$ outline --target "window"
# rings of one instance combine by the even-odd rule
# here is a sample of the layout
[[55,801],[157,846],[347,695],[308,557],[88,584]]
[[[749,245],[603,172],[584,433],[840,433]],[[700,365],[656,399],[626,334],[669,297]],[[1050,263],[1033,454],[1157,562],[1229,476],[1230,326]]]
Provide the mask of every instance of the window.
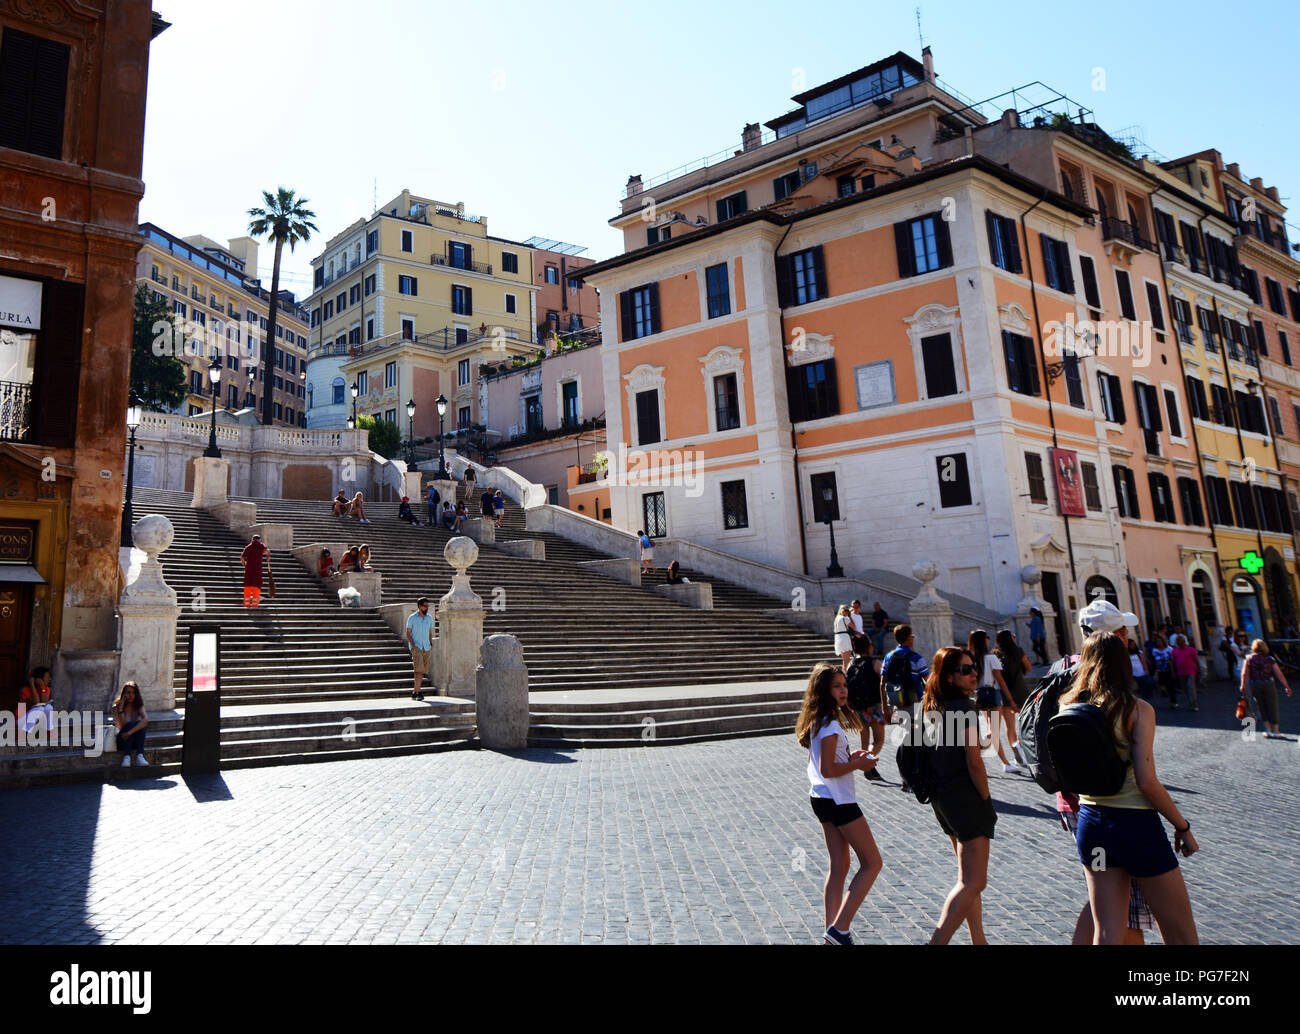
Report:
[[367,257],[378,250],[378,240],[379,234],[378,229],[367,231],[366,238],[366,251]]
[[465,385],[470,383],[470,361],[467,359],[463,359],[458,362],[457,373],[457,381],[458,385]]
[[1259,529],[1259,524],[1256,515],[1254,503],[1248,485],[1239,481],[1231,481],[1229,486],[1236,518],[1235,526],[1244,528]]
[[623,341],[638,339],[661,331],[658,301],[658,283],[652,283],[622,292],[619,296],[621,320],[621,337]]
[[745,488],[745,482],[740,480],[721,483],[721,490],[723,521],[724,530],[744,529],[748,527],[748,521]]
[[1155,386],[1134,380],[1133,386],[1138,424],[1147,432],[1147,452],[1151,455],[1159,455],[1158,437],[1154,437],[1164,428],[1160,411],[1159,394]]
[[986,211],[986,220],[991,258],[995,266],[1004,270],[1015,273],[1022,273],[1022,265],[1015,223],[1012,219],[997,215],[990,211]]
[[1268,305],[1275,313],[1286,316],[1286,308],[1283,302],[1282,284],[1270,277],[1265,278],[1268,297]]
[[455,338],[454,342],[456,345],[467,343],[468,339],[468,328],[461,326],[454,327]]
[[505,299],[505,312],[509,314],[516,314],[516,295],[507,293],[504,297]]
[[659,417],[659,394],[656,388],[636,393],[638,445],[654,444],[661,440],[661,433]]
[[790,368],[787,372],[787,383],[791,422],[802,422],[837,415],[840,411],[833,358]]
[[856,184],[853,175],[847,174],[837,177],[836,182],[837,197],[846,197],[856,193]]
[[706,268],[707,305],[709,319],[730,314],[730,306],[728,276],[728,270],[726,262]]
[[1148,472],[1148,479],[1153,508],[1153,518],[1156,522],[1167,523],[1177,523],[1168,477],[1162,473]]
[[1036,356],[1031,338],[1003,330],[1002,334],[1008,386],[1012,392],[1036,396],[1040,393],[1040,386]]
[[525,419],[524,424],[525,433],[530,434],[542,431],[544,426],[542,404],[540,395],[524,396]]
[[502,272],[509,273],[518,274],[518,256],[514,253],[506,252],[502,252]]
[[472,315],[472,289],[461,285],[453,285],[451,304],[453,314],[467,316]]
[[375,322],[373,317],[369,317],[366,322],[366,341],[372,340],[375,336]]
[[1112,469],[1120,514],[1122,518],[1140,519],[1140,511],[1133,472],[1129,468],[1115,464]]
[[1206,267],[1202,257],[1203,251],[1200,234],[1195,226],[1181,221],[1180,226],[1184,250],[1186,254],[1189,267],[1196,272],[1206,273]]
[[1086,402],[1083,389],[1080,360],[1078,356],[1068,349],[1062,349],[1062,368],[1066,386],[1068,399],[1071,406],[1078,408],[1086,408]]
[[1075,288],[1071,268],[1068,244],[1063,241],[1056,240],[1040,233],[1040,239],[1044,263],[1044,276],[1047,286],[1066,294],[1075,294]]
[[1080,265],[1084,288],[1086,304],[1092,309],[1100,311],[1102,307],[1100,300],[1094,260],[1089,256],[1080,254]]
[[1254,347],[1259,354],[1264,357],[1269,357],[1266,334],[1264,325],[1259,321],[1254,321],[1252,339]]
[[[838,503],[838,492],[835,473],[827,473],[813,474],[810,479],[810,484],[813,507],[813,522],[818,523],[827,523],[828,519],[833,521],[841,519]],[[829,490],[829,499],[826,497]]]
[[413,252],[413,232],[404,228],[401,232],[401,251],[406,252]]
[[1030,501],[1037,504],[1046,504],[1048,499],[1043,467],[1042,457],[1039,453],[1027,452],[1024,454]]
[[936,398],[958,394],[958,388],[950,335],[946,333],[923,338],[921,344],[927,398]]
[[966,454],[963,453],[936,456],[936,460],[941,508],[948,508],[971,505],[972,501],[971,490]]
[[199,371],[193,369],[190,373],[190,388],[191,392],[199,394],[204,394],[203,372]]
[[1255,270],[1243,267],[1242,272],[1242,283],[1243,289],[1257,305],[1262,303],[1258,274]]
[[462,242],[448,242],[448,263],[451,267],[464,270],[472,268],[472,255],[471,248]]
[[746,192],[740,191],[716,201],[716,208],[717,222],[722,222],[738,216],[747,211]]
[[1300,322],[1300,290],[1288,288],[1287,295],[1290,304],[1291,318],[1295,321]]
[[1269,434],[1263,401],[1258,396],[1245,392],[1237,391],[1235,395],[1239,425],[1241,430],[1263,435]]
[[275,401],[274,406],[274,419],[283,420],[283,408],[281,403]]
[[1197,311],[1198,322],[1202,333],[1205,349],[1212,352],[1217,351],[1219,347],[1218,330],[1214,316],[1210,311],[1198,306]]
[[1130,277],[1126,271],[1117,269],[1115,273],[1121,314],[1126,320],[1137,320],[1136,312],[1131,289]]
[[1231,414],[1232,404],[1227,388],[1218,384],[1210,384],[1211,408],[1211,421],[1217,424],[1230,427],[1234,425]]
[[578,381],[568,381],[561,384],[562,404],[562,425],[566,427],[576,427],[580,422],[578,391]]
[[399,294],[415,296],[418,295],[418,286],[417,277],[402,275],[398,279],[398,286]]
[[1189,344],[1193,343],[1191,331],[1191,311],[1187,302],[1178,298],[1170,298],[1170,305],[1179,341]]
[[1183,438],[1180,418],[1178,410],[1176,392],[1170,388],[1163,389],[1169,433],[1172,438]]
[[397,387],[397,365],[396,361],[391,361],[385,364],[384,379],[384,385],[385,389]]
[[[347,299],[346,292],[341,292],[336,296],[335,303],[335,311],[339,313],[343,312],[347,305]],[[278,331],[280,328],[276,327]]]
[[1283,359],[1286,365],[1291,366],[1292,362],[1288,336],[1284,331],[1279,328],[1277,329],[1279,344]]
[[796,170],[774,179],[774,195],[776,201],[780,201],[796,192],[802,182],[799,172]]
[[1277,398],[1273,396],[1268,397],[1270,423],[1272,432],[1275,437],[1283,435],[1283,427],[1279,404]]
[[642,526],[646,535],[652,538],[663,537],[668,534],[666,519],[665,496],[663,492],[645,493],[642,498],[643,510],[643,517]]
[[740,428],[740,418],[737,377],[734,372],[713,378],[716,425],[718,431]]
[[828,294],[822,247],[820,245],[786,256],[777,256],[776,268],[779,304],[783,307],[803,304],[824,298]]
[[948,226],[939,213],[933,213],[894,225],[896,247],[900,278],[911,277],[951,266],[953,262]]
[[323,306],[323,315],[325,320],[328,320],[332,318],[334,314],[333,307],[334,303],[331,301],[326,301]]
[[0,146],[55,159],[63,158],[64,121],[70,54],[67,44],[37,36],[6,26],[0,39],[0,116]]
[[1086,508],[1091,511],[1102,511],[1102,505],[1096,465],[1088,462],[1080,463],[1084,491]]
[[646,232],[647,239],[645,245],[650,246],[658,243],[660,239],[659,229],[654,226],[648,226]]
[[361,300],[362,294],[362,288],[360,283],[351,286],[349,290],[349,300],[350,304],[355,304]]
[[458,409],[457,424],[458,430],[466,430],[470,428],[472,424],[471,407],[467,406],[463,406]]
[[1181,507],[1183,516],[1183,523],[1192,526],[1204,526],[1205,522],[1199,487],[1195,479],[1188,477],[1179,477],[1177,480]]
[[374,293],[376,289],[376,274],[371,274],[366,277],[364,281],[364,295],[368,296]]
[[369,393],[368,380],[368,371],[360,371],[356,374],[354,382],[358,389],[358,395],[363,396]]
[[1205,476],[1204,481],[1211,523],[1218,525],[1232,526],[1234,524],[1226,481],[1222,478],[1213,476]]

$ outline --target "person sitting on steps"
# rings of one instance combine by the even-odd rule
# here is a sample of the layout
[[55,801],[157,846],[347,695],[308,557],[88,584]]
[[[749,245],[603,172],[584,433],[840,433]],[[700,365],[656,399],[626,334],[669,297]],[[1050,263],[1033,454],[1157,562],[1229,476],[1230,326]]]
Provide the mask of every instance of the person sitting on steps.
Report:
[[321,578],[337,575],[338,571],[329,549],[322,549],[318,562],[318,573]]
[[349,504],[344,491],[340,490],[334,499],[332,505],[332,511],[334,516],[344,516],[348,514]]
[[349,505],[348,515],[357,519],[361,523],[370,523],[365,513],[363,495],[359,490],[354,496]]

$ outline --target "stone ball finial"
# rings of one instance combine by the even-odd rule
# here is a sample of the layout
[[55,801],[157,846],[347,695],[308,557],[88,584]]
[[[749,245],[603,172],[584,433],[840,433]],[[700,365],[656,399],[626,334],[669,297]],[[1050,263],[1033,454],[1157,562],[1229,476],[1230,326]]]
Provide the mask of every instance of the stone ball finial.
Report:
[[1030,564],[1021,568],[1020,575],[1021,581],[1027,585],[1032,586],[1039,584],[1042,579],[1042,572],[1037,566]]
[[466,536],[455,536],[449,540],[444,549],[444,559],[456,570],[458,574],[463,575],[478,559],[479,551],[477,543],[472,539]]
[[173,525],[167,517],[159,514],[152,514],[144,517],[132,527],[132,539],[136,547],[142,550],[152,559],[169,548],[173,541],[175,533]]
[[911,573],[913,577],[927,586],[937,578],[940,572],[938,564],[932,560],[920,560],[913,565]]

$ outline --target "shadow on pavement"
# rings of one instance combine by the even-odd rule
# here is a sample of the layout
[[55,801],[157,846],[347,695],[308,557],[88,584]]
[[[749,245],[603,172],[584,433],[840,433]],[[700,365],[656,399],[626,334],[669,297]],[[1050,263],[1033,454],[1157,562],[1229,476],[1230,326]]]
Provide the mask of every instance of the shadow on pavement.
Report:
[[185,784],[190,791],[195,801],[201,803],[234,800],[233,796],[220,773],[208,775],[182,777]]

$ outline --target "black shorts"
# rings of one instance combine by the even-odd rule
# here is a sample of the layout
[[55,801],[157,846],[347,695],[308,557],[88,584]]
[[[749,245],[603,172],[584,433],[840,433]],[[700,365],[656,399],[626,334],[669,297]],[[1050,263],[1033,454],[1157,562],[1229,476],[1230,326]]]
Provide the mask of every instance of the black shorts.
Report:
[[931,802],[935,816],[944,832],[962,842],[981,837],[993,838],[997,816],[991,801],[981,799],[973,784],[966,782],[937,792]]
[[830,798],[810,797],[812,808],[819,821],[823,823],[828,823],[838,827],[846,825],[864,816],[856,803],[844,804],[838,804]]

